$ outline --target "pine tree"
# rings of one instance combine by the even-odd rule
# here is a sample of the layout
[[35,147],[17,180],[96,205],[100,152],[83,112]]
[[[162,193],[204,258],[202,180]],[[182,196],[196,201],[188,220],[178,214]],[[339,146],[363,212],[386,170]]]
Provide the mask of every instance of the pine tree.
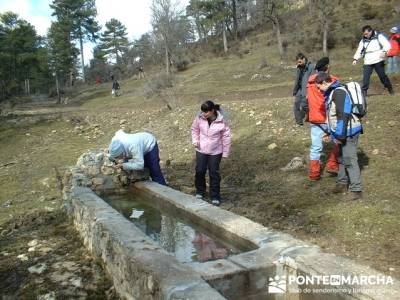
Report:
[[100,27],[95,19],[97,15],[97,10],[95,4],[95,0],[54,0],[50,6],[54,11],[52,15],[56,16],[59,23],[64,24],[67,29],[68,27],[72,38],[79,41],[81,60],[81,64],[83,80],[85,81],[85,75],[83,46],[84,40],[94,41],[98,38],[97,34],[100,29]]
[[127,37],[126,27],[118,20],[113,18],[105,24],[106,29],[101,35],[100,39],[100,43],[99,48],[102,50],[109,60],[114,60],[119,67],[122,63],[123,54],[127,52],[129,45]]
[[36,33],[35,28],[25,20],[19,18],[18,15],[12,12],[7,12],[0,15],[0,99],[4,99],[9,96],[22,94],[24,90],[26,94],[30,94],[30,90],[41,90],[41,85],[32,85],[30,81],[35,77],[46,76],[46,67],[42,65],[43,61],[39,52],[41,39]]
[[67,26],[59,22],[53,22],[49,30],[48,35],[49,62],[51,70],[56,78],[57,85],[57,89],[61,86],[72,85],[73,78],[75,71],[75,65],[76,59],[78,55],[78,50],[76,49]]

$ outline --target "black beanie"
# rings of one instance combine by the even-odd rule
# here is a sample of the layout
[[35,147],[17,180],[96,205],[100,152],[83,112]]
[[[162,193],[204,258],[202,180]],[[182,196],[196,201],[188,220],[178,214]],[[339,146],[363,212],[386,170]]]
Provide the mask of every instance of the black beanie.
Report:
[[324,57],[319,60],[318,61],[315,66],[315,68],[317,71],[321,71],[325,66],[329,65],[329,59],[328,57]]

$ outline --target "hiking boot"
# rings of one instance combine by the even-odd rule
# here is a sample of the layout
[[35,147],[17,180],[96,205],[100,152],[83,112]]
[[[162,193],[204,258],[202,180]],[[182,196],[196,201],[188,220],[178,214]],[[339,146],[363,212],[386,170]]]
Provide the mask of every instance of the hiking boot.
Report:
[[320,161],[318,160],[310,160],[309,171],[309,172],[308,176],[310,181],[316,181],[320,179]]
[[347,184],[339,183],[337,183],[333,189],[332,188],[331,193],[335,194],[346,193],[347,191]]
[[325,170],[326,173],[328,173],[333,176],[337,176],[338,172],[338,169],[332,169],[327,167]]
[[332,150],[329,154],[326,164],[325,168],[325,172],[326,172],[332,175],[337,175],[339,170],[338,156],[339,154],[339,147],[335,144],[334,148]]
[[202,194],[196,194],[195,198],[196,196],[196,199],[200,200],[204,200],[204,198]]
[[311,180],[309,179],[303,184],[304,188],[309,189],[314,189],[320,187],[321,182],[319,181],[321,180]]
[[211,202],[213,205],[218,206],[220,205],[220,200],[218,199],[212,199]]
[[389,94],[393,96],[394,94],[395,96],[395,93],[393,89],[394,88],[388,88]]
[[346,200],[350,201],[354,201],[361,200],[362,198],[362,192],[360,191],[353,191],[349,192],[346,196]]

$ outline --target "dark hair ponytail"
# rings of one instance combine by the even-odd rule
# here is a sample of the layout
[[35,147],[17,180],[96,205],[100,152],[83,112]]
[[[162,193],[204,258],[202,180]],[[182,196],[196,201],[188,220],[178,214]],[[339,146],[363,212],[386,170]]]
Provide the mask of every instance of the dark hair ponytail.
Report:
[[220,106],[219,104],[215,104],[213,101],[209,100],[205,102],[201,105],[201,111],[204,112],[208,112],[214,110],[220,111]]

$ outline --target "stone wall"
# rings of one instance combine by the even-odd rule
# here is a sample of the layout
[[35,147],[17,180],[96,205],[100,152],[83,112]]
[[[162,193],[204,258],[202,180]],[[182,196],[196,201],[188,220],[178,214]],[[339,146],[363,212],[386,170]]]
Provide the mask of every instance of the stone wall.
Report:
[[127,187],[131,184],[138,181],[149,180],[149,171],[146,169],[142,171],[134,171],[126,172],[120,169],[115,170],[113,167],[114,163],[108,159],[106,151],[102,150],[92,150],[85,153],[80,156],[75,167],[71,168],[66,172],[64,180],[64,185],[66,188],[74,186],[79,187],[88,187],[97,192],[102,193],[113,192],[111,193],[125,192]]
[[92,253],[96,257],[102,260],[105,269],[112,279],[116,290],[121,299],[138,300],[163,299],[174,300],[182,299],[205,300],[221,300],[226,299],[214,289],[196,272],[189,266],[181,263],[159,246],[132,223],[126,219],[93,192],[126,192],[126,188],[134,182],[148,180],[148,171],[126,173],[119,170],[114,170],[104,151],[89,151],[79,158],[76,166],[69,169],[66,173],[64,179],[64,206],[67,212],[72,217],[75,226],[83,240],[84,244]]

